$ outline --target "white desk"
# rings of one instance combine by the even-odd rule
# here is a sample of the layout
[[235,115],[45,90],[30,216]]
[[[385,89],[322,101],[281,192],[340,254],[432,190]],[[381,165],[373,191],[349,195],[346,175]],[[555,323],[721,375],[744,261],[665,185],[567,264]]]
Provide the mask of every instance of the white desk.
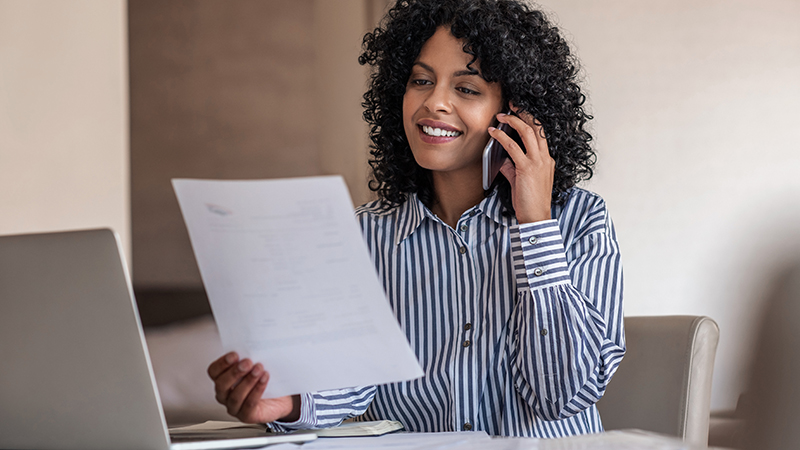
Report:
[[678,439],[636,430],[612,431],[600,434],[587,435],[558,439],[546,439],[491,437],[481,432],[435,433],[397,433],[376,437],[338,438],[322,438],[299,446],[292,444],[269,447],[269,450],[297,449],[306,450],[366,450],[370,449],[413,450],[548,450],[691,450],[692,447]]

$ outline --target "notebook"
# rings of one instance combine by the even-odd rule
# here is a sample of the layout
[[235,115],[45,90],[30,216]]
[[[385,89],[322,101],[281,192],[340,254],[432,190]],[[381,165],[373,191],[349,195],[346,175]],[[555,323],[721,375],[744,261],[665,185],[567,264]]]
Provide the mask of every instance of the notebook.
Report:
[[175,443],[170,440],[126,266],[122,259],[118,236],[110,229],[25,235],[0,236],[0,448],[95,449],[121,449],[125,448],[189,450],[257,447],[280,442],[301,442],[316,439],[315,434],[268,435],[237,440],[233,439]]

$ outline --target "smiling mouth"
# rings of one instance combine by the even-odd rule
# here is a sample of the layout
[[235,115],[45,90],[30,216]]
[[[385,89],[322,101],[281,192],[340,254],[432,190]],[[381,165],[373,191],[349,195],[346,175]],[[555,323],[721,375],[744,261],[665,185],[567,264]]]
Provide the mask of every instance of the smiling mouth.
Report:
[[420,127],[423,133],[429,136],[438,137],[456,137],[461,135],[462,133],[458,131],[451,131],[433,127],[422,125]]

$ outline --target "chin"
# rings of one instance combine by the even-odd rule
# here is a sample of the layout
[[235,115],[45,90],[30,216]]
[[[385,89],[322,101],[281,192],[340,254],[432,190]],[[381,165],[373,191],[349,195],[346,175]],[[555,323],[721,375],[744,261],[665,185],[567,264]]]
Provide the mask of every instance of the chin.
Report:
[[453,165],[451,160],[439,157],[442,155],[435,155],[414,153],[414,157],[417,164],[424,169],[435,171],[448,171]]

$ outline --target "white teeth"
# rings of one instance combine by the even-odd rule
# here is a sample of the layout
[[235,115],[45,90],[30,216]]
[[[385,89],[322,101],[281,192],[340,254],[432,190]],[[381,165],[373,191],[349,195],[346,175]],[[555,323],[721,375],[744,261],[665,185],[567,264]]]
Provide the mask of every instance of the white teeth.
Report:
[[433,136],[444,136],[451,137],[457,136],[461,133],[457,131],[449,131],[443,130],[439,128],[434,128],[427,126],[422,126],[423,133]]

